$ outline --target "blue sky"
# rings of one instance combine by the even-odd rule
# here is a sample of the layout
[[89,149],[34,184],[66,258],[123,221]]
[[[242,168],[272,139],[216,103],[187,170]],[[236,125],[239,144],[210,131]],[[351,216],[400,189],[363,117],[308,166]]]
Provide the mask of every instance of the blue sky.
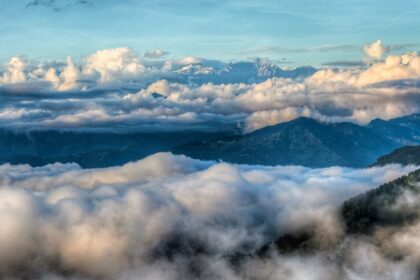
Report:
[[45,60],[60,59],[70,55],[76,59],[100,49],[123,46],[131,47],[139,53],[155,49],[160,49],[170,52],[169,57],[178,57],[190,55],[223,60],[245,59],[255,57],[268,57],[277,61],[287,61],[294,65],[320,65],[327,62],[359,60],[361,56],[360,48],[363,44],[380,39],[387,45],[396,45],[396,52],[420,49],[416,44],[420,42],[420,0],[402,0],[373,1],[361,0],[333,1],[289,0],[267,1],[229,0],[220,1],[212,0],[180,1],[160,0],[90,0],[90,3],[78,0],[56,0],[49,6],[45,4],[52,0],[0,0],[0,62],[4,64],[12,55],[24,55],[33,59]]

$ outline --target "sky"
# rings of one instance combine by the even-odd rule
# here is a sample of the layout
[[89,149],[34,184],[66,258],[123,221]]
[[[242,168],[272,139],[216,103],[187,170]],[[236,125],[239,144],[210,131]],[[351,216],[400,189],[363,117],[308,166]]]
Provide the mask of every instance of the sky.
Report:
[[[420,0],[254,0],[0,0],[0,127],[32,140],[31,131],[42,130],[126,133],[130,132],[233,131],[244,134],[301,117],[308,117],[323,122],[351,122],[364,125],[377,118],[386,120],[413,114],[413,125],[420,112],[420,53]],[[347,235],[341,206],[344,201],[419,168],[394,164],[384,166],[354,169],[339,166],[315,169],[298,166],[237,165],[221,162],[202,161],[168,153],[158,153],[140,160],[109,168],[83,169],[75,163],[55,163],[40,167],[6,164],[0,166],[0,279],[78,280],[89,279],[306,279],[314,280],[343,279],[419,279],[420,255],[420,192],[403,191],[380,210],[404,224],[377,226],[371,236]],[[306,239],[301,250],[288,254],[269,253],[263,258],[257,257],[266,244],[287,236]],[[316,133],[306,132],[292,144],[309,142],[307,151],[322,155],[322,148],[311,149],[318,140]],[[82,142],[96,147],[104,154],[116,155],[95,141]],[[60,148],[53,138],[41,140],[51,144],[51,153]],[[290,67],[310,65],[316,68],[279,69],[285,65]],[[126,143],[112,142],[118,150],[126,150]],[[64,152],[77,146],[77,142],[62,148]],[[16,152],[17,161],[27,157]],[[246,63],[227,62],[253,60]],[[23,153],[32,149],[25,146]]]
[[100,49],[120,47],[129,47],[141,54],[147,51],[158,49],[169,52],[168,57],[196,56],[230,61],[261,57],[267,57],[275,61],[287,62],[292,65],[310,65],[317,66],[337,61],[360,61],[362,45],[380,39],[386,44],[401,52],[419,49],[420,33],[420,2],[416,0],[399,0],[377,1],[355,0],[348,1],[306,0],[257,1],[241,0],[198,0],[194,1],[178,0],[123,0],[119,1],[103,0],[0,0],[0,63],[4,64],[12,56],[24,56],[39,60],[56,60],[70,55],[77,60]]

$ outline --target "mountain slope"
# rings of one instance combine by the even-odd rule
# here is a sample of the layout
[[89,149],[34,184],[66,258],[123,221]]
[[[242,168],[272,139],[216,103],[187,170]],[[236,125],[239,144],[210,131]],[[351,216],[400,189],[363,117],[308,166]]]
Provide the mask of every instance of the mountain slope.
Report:
[[[339,166],[363,167],[374,163],[378,157],[388,153],[405,143],[420,144],[420,128],[417,124],[419,120],[415,115],[388,121],[377,120],[366,126],[349,123],[324,123],[308,118],[300,118],[292,121],[261,129],[249,134],[232,136],[235,132],[206,133],[194,131],[166,133],[129,133],[49,131],[15,132],[6,129],[0,130],[0,164],[8,162],[14,164],[26,163],[36,166],[57,162],[75,162],[84,167],[103,167],[120,165],[130,161],[141,159],[153,153],[170,151],[195,158],[209,160],[223,160],[229,162],[245,164],[278,165],[296,164],[314,167]],[[163,98],[155,93],[154,98]]]
[[412,135],[416,133],[411,129],[404,130],[398,137],[395,133],[391,135],[384,133],[385,125],[383,131],[371,126],[362,126],[351,123],[324,123],[308,118],[302,117],[294,120],[258,130],[249,134],[187,144],[176,147],[173,152],[180,154],[185,154],[194,158],[209,160],[222,160],[235,163],[244,164],[283,165],[291,164],[315,167],[322,167],[336,165],[354,167],[362,167],[372,163],[380,156],[387,153],[400,146],[403,141],[414,141]]
[[420,165],[420,145],[416,146],[406,146],[395,150],[389,154],[383,156],[379,158],[378,159],[374,165],[377,166],[382,166],[388,164],[398,163],[404,165]]
[[393,119],[387,121],[380,119],[376,119],[371,121],[367,126],[371,128],[386,136],[393,141],[398,143],[401,145],[414,145],[420,142],[420,114],[412,114],[414,115],[405,116]]
[[[382,230],[388,228],[394,228],[396,232],[405,226],[417,223],[420,216],[420,208],[418,202],[420,199],[420,169],[419,169],[405,176],[384,184],[377,188],[352,198],[344,202],[340,207],[338,212],[345,228],[344,234],[338,241],[343,241],[348,237],[357,238],[358,235],[371,235],[377,230]],[[227,256],[233,265],[239,265],[244,263],[248,258],[268,258],[272,255],[273,249],[276,253],[283,254],[288,254],[305,253],[312,254],[320,249],[316,241],[315,229],[313,225],[308,228],[284,234],[277,239],[271,242],[266,244],[256,251],[247,254],[239,253]],[[409,195],[411,203],[401,204],[399,200],[405,195]],[[340,247],[339,242],[334,245]]]
[[4,163],[19,164],[29,164],[33,166],[41,166],[49,163],[60,162],[64,163],[69,162],[74,162],[85,168],[95,168],[121,165],[128,162],[140,159],[157,152],[168,151],[175,146],[191,141],[195,141],[228,135],[228,132],[212,133],[193,132],[153,133],[127,133],[123,134],[104,132],[40,131],[24,132],[15,132],[8,130],[0,130],[0,164]]
[[349,233],[362,233],[367,234],[372,232],[376,227],[397,226],[406,224],[418,218],[419,209],[416,204],[397,207],[397,201],[404,193],[408,193],[413,197],[420,195],[420,169],[387,184],[385,184],[376,189],[370,191],[355,197],[343,203],[341,213]]

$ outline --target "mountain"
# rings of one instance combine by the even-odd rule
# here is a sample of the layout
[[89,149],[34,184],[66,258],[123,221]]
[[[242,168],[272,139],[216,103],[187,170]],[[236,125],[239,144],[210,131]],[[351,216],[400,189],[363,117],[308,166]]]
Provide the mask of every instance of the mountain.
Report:
[[45,131],[17,132],[4,129],[0,131],[0,164],[4,163],[19,164],[29,164],[33,166],[40,166],[51,163],[58,162],[66,163],[69,162],[74,162],[85,168],[94,168],[114,166],[120,165],[128,162],[140,159],[157,152],[170,151],[174,146],[186,143],[190,141],[196,141],[204,139],[210,139],[224,135],[228,135],[232,132],[206,133],[190,131],[184,132],[150,133],[127,133],[121,134],[117,133],[105,132]]
[[[398,231],[403,226],[418,222],[419,214],[420,213],[418,204],[420,192],[420,169],[419,169],[407,175],[382,185],[377,188],[352,198],[344,202],[339,208],[339,214],[345,227],[344,238],[351,235],[369,235],[373,234],[375,230],[393,227]],[[271,256],[273,248],[278,254],[315,253],[318,246],[316,243],[315,229],[310,226],[308,228],[284,234],[278,238],[266,244],[254,252],[246,254],[242,253],[238,253],[227,256],[227,258],[233,265],[243,264],[248,258],[266,258]],[[398,204],[400,198],[401,198],[407,193],[411,198],[410,203]]]
[[[188,131],[180,132],[144,133],[138,132],[118,133],[104,132],[44,131],[18,132],[5,129],[0,130],[0,163],[10,163],[15,164],[26,163],[36,166],[57,162],[75,162],[86,168],[104,167],[120,165],[130,161],[138,160],[154,153],[171,151],[177,154],[183,154],[195,158],[207,160],[223,160],[229,162],[244,164],[279,165],[287,165],[292,164],[313,167],[337,166],[362,167],[373,164],[377,158],[399,147],[404,143],[419,144],[418,118],[412,115],[395,120],[385,121],[377,120],[366,126],[349,123],[326,123],[307,118],[300,118],[273,126],[267,127],[245,135],[237,135],[234,131],[214,133]],[[165,98],[156,93],[154,98]]]
[[283,69],[274,64],[259,60],[246,62],[239,62],[229,63],[222,66],[218,66],[199,64],[192,64],[184,66],[174,71],[180,76],[176,78],[178,81],[183,78],[184,82],[199,84],[210,83],[218,84],[231,83],[255,83],[264,81],[271,78],[283,78],[302,79],[307,77],[316,72],[316,69],[312,67],[299,67],[294,69],[286,70]]
[[420,165],[420,145],[416,146],[405,146],[401,148],[399,148],[390,153],[379,158],[378,159],[374,165],[377,166],[382,166],[388,164],[398,163],[404,165]]
[[393,119],[387,121],[380,119],[376,119],[371,121],[368,125],[370,127],[394,141],[399,143],[402,145],[414,145],[420,142],[420,114],[412,114],[414,115],[405,116]]
[[353,167],[363,167],[372,163],[380,156],[389,152],[405,143],[415,143],[420,144],[420,139],[416,136],[420,135],[420,130],[416,124],[420,119],[410,116],[404,121],[381,121],[381,127],[377,128],[376,121],[366,126],[361,126],[350,122],[336,123],[326,123],[304,117],[258,130],[248,134],[221,138],[208,141],[202,141],[179,146],[172,150],[174,153],[187,155],[194,158],[206,160],[221,160],[234,163],[245,164],[278,165],[302,165],[312,167],[323,167],[335,165]]
[[343,203],[341,210],[341,214],[346,226],[348,233],[367,234],[371,233],[377,227],[400,226],[409,223],[417,218],[418,214],[418,207],[413,203],[404,205],[404,207],[395,207],[399,198],[407,192],[414,197],[420,193],[420,169],[415,171],[394,181],[385,184],[376,189],[370,191],[355,197]]

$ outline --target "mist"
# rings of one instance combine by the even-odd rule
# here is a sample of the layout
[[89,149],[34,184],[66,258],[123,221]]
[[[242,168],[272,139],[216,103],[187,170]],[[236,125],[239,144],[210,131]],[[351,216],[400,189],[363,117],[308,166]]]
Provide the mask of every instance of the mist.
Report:
[[[200,161],[167,153],[162,153],[118,167],[99,169],[82,169],[76,164],[54,164],[35,168],[28,165],[0,165],[0,219],[2,223],[0,230],[0,274],[3,279],[313,279],[415,279],[420,254],[417,250],[414,225],[391,232],[379,232],[371,237],[347,236],[338,210],[342,201],[415,170],[414,166],[391,165],[361,169],[335,167],[320,169],[313,169],[297,166],[264,167]],[[255,255],[261,248],[285,235],[294,235],[311,231],[311,250],[283,253],[270,249],[263,258]],[[397,260],[391,258],[387,252],[399,249],[410,257]],[[384,235],[392,236],[385,245],[380,242]],[[239,262],[232,262],[232,256],[241,256]]]

